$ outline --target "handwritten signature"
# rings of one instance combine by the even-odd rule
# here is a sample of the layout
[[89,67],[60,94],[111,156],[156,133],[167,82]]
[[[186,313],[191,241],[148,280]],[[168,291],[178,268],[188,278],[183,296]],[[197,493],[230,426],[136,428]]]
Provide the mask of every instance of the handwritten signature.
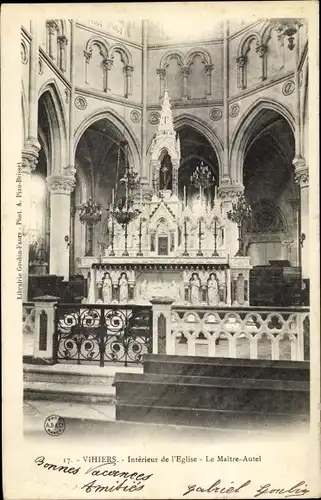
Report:
[[[238,493],[242,490],[250,485],[253,481],[248,480],[237,486],[232,480],[229,485],[223,485],[222,480],[219,479],[210,486],[206,488],[195,484],[188,485],[187,490],[182,494],[185,496],[191,493],[207,493],[230,494]],[[270,483],[265,484],[256,489],[256,493],[252,497],[257,498],[264,494],[267,495],[281,495],[285,498],[303,496],[309,492],[306,481],[301,481],[288,488],[280,487],[276,488]]]

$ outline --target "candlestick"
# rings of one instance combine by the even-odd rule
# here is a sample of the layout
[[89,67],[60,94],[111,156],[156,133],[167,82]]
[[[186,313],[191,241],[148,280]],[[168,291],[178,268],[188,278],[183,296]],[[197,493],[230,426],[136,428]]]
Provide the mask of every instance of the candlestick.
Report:
[[199,229],[198,233],[199,241],[199,248],[197,254],[197,256],[203,256],[201,242],[202,231],[201,224],[201,220],[199,220]]
[[217,195],[217,187],[215,184],[214,189],[214,199],[216,199]]
[[137,256],[143,256],[143,254],[141,248],[142,231],[142,221],[140,218],[139,231],[139,249],[137,253]]
[[184,220],[184,236],[185,240],[184,247],[185,247],[184,249],[184,253],[181,255],[185,256],[189,256],[187,249],[187,222],[188,221]]
[[202,187],[201,186],[199,187],[200,193],[200,203],[202,203]]
[[184,186],[184,208],[185,208],[187,203],[186,202],[186,186]]
[[109,255],[111,256],[115,256],[114,247],[114,221],[112,218],[112,225],[111,242],[111,251]]
[[140,186],[140,207],[142,210],[142,186]]
[[114,206],[115,198],[115,191],[113,187],[112,192],[112,201],[111,206],[113,207]]
[[219,256],[218,252],[217,251],[217,220],[215,217],[214,222],[214,250],[212,254],[212,256]]

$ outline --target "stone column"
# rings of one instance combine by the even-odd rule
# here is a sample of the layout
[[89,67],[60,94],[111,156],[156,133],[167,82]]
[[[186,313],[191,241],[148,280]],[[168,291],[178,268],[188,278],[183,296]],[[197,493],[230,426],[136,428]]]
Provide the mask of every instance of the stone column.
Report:
[[69,280],[69,254],[70,232],[70,195],[75,185],[75,181],[74,176],[52,176],[47,179],[51,196],[50,240],[50,274],[63,276],[65,280]]
[[154,297],[150,301],[153,307],[153,344],[152,342],[153,348],[152,350],[153,354],[174,354],[174,349],[172,345],[171,330],[171,308],[173,301],[170,297]]
[[247,56],[245,55],[241,55],[236,59],[238,71],[238,87],[242,89],[246,89],[246,72]]
[[29,75],[28,124],[28,137],[25,142],[22,154],[22,163],[21,167],[22,181],[22,230],[23,238],[22,251],[23,255],[22,268],[23,275],[22,284],[23,291],[22,295],[24,301],[28,300],[28,286],[29,264],[29,238],[30,216],[30,187],[31,173],[35,170],[38,160],[38,154],[40,145],[37,139],[38,133],[38,92],[37,83],[38,55],[37,34],[35,22],[31,20],[31,30],[32,38],[30,48]]
[[36,146],[33,151],[30,147],[28,150],[23,150],[22,155],[22,164],[21,168],[22,178],[22,243],[22,296],[23,301],[28,301],[28,287],[29,265],[29,238],[30,216],[31,201],[30,194],[30,189],[31,173],[35,170],[38,159],[38,149]]
[[157,74],[159,75],[160,79],[160,94],[159,96],[161,100],[164,96],[165,84],[166,70],[164,69],[157,69]]
[[211,96],[212,92],[212,85],[211,80],[212,82],[212,76],[213,64],[207,64],[209,65],[205,65],[205,70],[207,77],[207,90],[206,92],[207,96]]
[[303,158],[292,160],[295,167],[295,178],[300,187],[300,209],[299,240],[299,266],[301,263],[302,273],[302,279],[306,279],[310,277],[309,268],[309,173],[308,168]]
[[88,79],[88,67],[90,60],[92,56],[92,52],[90,51],[84,51],[85,63],[85,83],[88,84],[89,84]]
[[172,160],[172,194],[176,196],[178,196],[178,176],[179,164],[179,160]]
[[190,68],[185,66],[181,68],[181,70],[183,77],[183,87],[182,98],[183,100],[187,100],[188,98],[188,93],[187,89],[188,85],[187,84],[187,80],[190,70],[188,69]]
[[57,39],[58,44],[59,48],[59,67],[62,72],[66,72],[66,49],[68,42],[67,38],[63,35],[64,36],[58,36]]
[[48,52],[49,56],[53,61],[57,61],[57,40],[58,26],[55,20],[48,20],[46,24],[48,31]]
[[230,184],[230,176],[229,153],[229,105],[228,101],[229,93],[229,57],[228,32],[229,34],[228,25],[228,21],[224,21],[224,28],[223,51],[223,105],[224,103],[223,112],[223,117],[224,121],[223,125],[224,143],[224,147],[223,170],[221,176],[220,182],[224,184]]
[[142,108],[141,131],[141,153],[142,163],[140,176],[141,176],[142,183],[147,184],[149,176],[147,169],[148,168],[146,155],[147,151],[147,83],[148,61],[147,57],[148,53],[147,48],[147,32],[148,26],[146,20],[142,20],[142,25],[142,79]]
[[33,358],[51,359],[55,359],[54,344],[55,322],[55,306],[60,299],[57,297],[46,295],[41,297],[36,297],[32,299],[35,303],[35,330],[34,351]]
[[256,50],[256,51],[261,59],[261,80],[264,81],[267,77],[267,59],[266,61],[267,45],[265,44],[264,44],[257,45]]
[[125,67],[125,97],[132,95],[132,75],[134,68],[133,66],[127,65]]
[[[113,63],[113,59],[107,58],[103,60],[104,72],[104,92],[108,92],[110,90],[108,87],[108,75],[110,70],[111,70]],[[125,92],[126,94],[126,89]]]

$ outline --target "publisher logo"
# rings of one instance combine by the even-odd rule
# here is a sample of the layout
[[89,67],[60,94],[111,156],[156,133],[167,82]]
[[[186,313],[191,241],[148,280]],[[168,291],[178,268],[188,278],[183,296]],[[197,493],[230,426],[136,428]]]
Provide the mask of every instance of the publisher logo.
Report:
[[64,431],[66,427],[65,420],[61,417],[57,415],[50,415],[45,419],[44,426],[45,430],[49,435],[53,436],[57,436],[61,435]]

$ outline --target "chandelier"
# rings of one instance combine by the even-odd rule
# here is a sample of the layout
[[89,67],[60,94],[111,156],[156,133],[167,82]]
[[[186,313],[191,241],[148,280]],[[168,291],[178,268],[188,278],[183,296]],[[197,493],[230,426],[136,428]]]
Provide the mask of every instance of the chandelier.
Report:
[[125,185],[125,197],[110,207],[110,214],[119,224],[123,226],[127,225],[140,214],[140,210],[133,207],[134,201],[134,193],[140,185],[140,179],[139,174],[129,167],[128,160],[128,141],[124,140],[119,143],[119,148],[117,164],[117,171],[119,170],[120,154],[120,146],[123,145],[125,152],[125,172],[124,176],[119,182]]
[[190,177],[190,180],[193,185],[198,188],[204,189],[209,187],[213,185],[215,180],[215,179],[211,170],[206,164],[205,166],[202,160],[200,164],[200,165],[197,166],[194,171]]
[[100,222],[102,214],[101,210],[100,205],[99,205],[93,201],[92,197],[90,197],[88,201],[80,206],[79,209],[80,213],[79,217],[81,222],[85,224],[92,225],[94,225]]
[[286,37],[288,38],[288,46],[289,50],[293,50],[295,46],[294,41],[294,37],[298,31],[303,24],[299,19],[283,18],[285,19],[271,19],[270,21],[275,24],[275,28],[279,39]]
[[[124,140],[119,143],[116,176],[118,176],[120,160],[120,152],[121,144],[124,148],[125,156],[125,172],[124,177],[119,182],[125,185],[125,196],[115,203],[114,199],[110,207],[109,212],[112,218],[113,219],[124,228],[125,234],[125,246],[123,254],[124,256],[128,256],[127,244],[128,234],[128,224],[141,214],[141,210],[134,208],[134,193],[140,185],[140,178],[137,172],[134,172],[132,168],[129,167],[128,156],[128,141]],[[114,254],[113,247],[114,229],[112,232],[112,255]]]

